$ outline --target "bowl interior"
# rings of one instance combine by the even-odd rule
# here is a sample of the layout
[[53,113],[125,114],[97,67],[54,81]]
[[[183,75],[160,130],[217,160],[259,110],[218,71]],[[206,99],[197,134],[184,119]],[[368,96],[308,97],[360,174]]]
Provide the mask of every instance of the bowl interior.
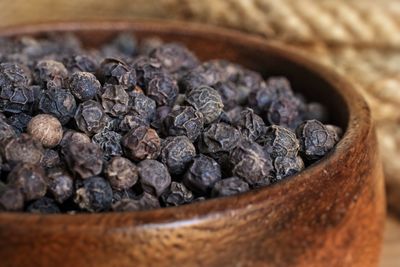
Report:
[[[250,203],[263,200],[274,201],[278,198],[290,197],[290,188],[300,186],[305,187],[307,182],[311,182],[320,170],[314,167],[328,168],[331,161],[339,161],[339,154],[348,149],[355,140],[370,130],[361,130],[356,122],[361,120],[366,121],[369,128],[369,111],[364,102],[350,85],[334,74],[298,55],[290,52],[276,44],[266,42],[265,40],[236,32],[197,25],[190,25],[177,23],[141,22],[105,22],[101,23],[58,23],[28,26],[0,31],[0,36],[12,36],[24,34],[35,35],[42,35],[47,32],[73,32],[80,38],[86,47],[97,47],[111,39],[121,31],[131,31],[140,41],[144,38],[156,36],[166,41],[179,42],[184,44],[196,54],[201,60],[216,59],[226,59],[243,65],[251,69],[262,73],[264,77],[280,75],[288,77],[295,92],[301,93],[310,101],[317,101],[327,106],[330,116],[330,122],[339,126],[346,130],[343,138],[332,152],[316,164],[296,175],[296,179],[288,179],[275,185],[246,193],[242,195],[205,201],[186,206],[141,212],[130,213],[126,216],[119,213],[120,221],[114,219],[114,223],[131,223],[134,216],[136,223],[140,223],[180,219],[188,219],[194,216],[208,215],[214,212],[244,207]],[[77,223],[85,221],[90,216],[84,215],[71,216],[67,215],[48,215],[48,217],[63,217],[64,220]],[[105,214],[92,214],[94,218]],[[107,216],[117,216],[118,214],[112,213]],[[177,213],[178,208],[183,212]]]

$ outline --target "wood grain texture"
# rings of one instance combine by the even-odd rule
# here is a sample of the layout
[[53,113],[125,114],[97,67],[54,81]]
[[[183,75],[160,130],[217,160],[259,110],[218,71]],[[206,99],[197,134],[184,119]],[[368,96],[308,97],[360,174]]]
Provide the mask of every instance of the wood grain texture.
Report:
[[400,221],[393,217],[388,217],[385,226],[384,243],[380,267],[396,267],[400,266]]
[[157,22],[104,22],[96,23],[43,24],[2,30],[3,35],[49,31],[75,31],[87,46],[96,46],[109,39],[119,30],[133,30],[139,38],[156,35],[167,41],[180,41],[197,53],[201,59],[223,58],[239,63],[268,75],[287,75],[292,82],[294,87],[311,100],[317,100],[325,104],[333,115],[332,122],[347,129],[343,138],[336,147],[326,158],[293,177],[271,187],[255,190],[242,195],[201,202],[181,207],[142,212],[69,215],[0,214],[0,257],[2,266],[94,266],[98,267],[155,266],[293,266],[373,267],[378,265],[385,212],[385,202],[382,170],[377,151],[377,143],[369,109],[364,101],[347,82],[319,65],[259,38],[225,30],[189,24]]

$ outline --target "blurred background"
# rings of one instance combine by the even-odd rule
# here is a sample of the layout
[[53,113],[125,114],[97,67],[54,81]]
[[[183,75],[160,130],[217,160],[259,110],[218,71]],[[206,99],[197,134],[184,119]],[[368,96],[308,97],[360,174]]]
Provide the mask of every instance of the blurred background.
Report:
[[214,0],[118,0],[108,1],[86,0],[15,0],[11,1],[0,0],[0,28],[41,22],[79,20],[121,20],[143,18],[186,20],[232,28],[262,36],[267,39],[280,42],[285,46],[304,54],[339,72],[352,82],[364,96],[371,107],[376,125],[385,172],[389,212],[386,229],[385,244],[382,257],[381,267],[400,267],[400,84],[400,0]]

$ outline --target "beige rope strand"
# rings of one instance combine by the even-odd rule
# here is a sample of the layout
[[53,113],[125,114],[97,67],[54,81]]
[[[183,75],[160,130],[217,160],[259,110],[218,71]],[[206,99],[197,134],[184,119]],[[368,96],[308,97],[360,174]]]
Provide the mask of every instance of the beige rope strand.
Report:
[[170,1],[168,7],[170,11],[176,10],[175,7],[179,6],[180,12],[174,13],[173,17],[184,18],[242,29],[252,32],[256,32],[268,37],[280,40],[309,43],[318,41],[336,44],[348,44],[368,46],[385,46],[400,47],[400,1],[386,0],[366,0],[362,1],[350,0],[321,0],[317,1],[307,0],[282,0],[278,1],[272,0],[212,0],[194,1],[188,0]]

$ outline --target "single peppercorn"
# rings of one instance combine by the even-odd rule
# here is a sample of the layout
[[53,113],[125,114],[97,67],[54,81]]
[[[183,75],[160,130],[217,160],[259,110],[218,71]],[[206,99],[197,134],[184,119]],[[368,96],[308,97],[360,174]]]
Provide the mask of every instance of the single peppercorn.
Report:
[[139,161],[145,159],[153,159],[157,158],[160,152],[161,141],[157,133],[154,129],[145,126],[141,126],[131,130],[124,135],[121,142],[126,156],[131,159],[135,161]]
[[65,159],[69,167],[72,172],[77,174],[83,179],[98,175],[102,172],[103,164],[103,155],[102,151],[98,145],[94,143],[69,143],[65,149]]
[[135,164],[126,158],[122,157],[113,157],[108,164],[105,170],[105,174],[112,188],[116,190],[120,190],[127,189],[133,186],[138,180],[138,169]]
[[123,212],[130,211],[135,211],[148,210],[155,209],[160,207],[160,204],[157,198],[148,193],[144,192],[142,196],[141,195],[139,199],[123,199],[117,202],[112,205],[112,209],[115,211]]
[[119,130],[122,132],[127,132],[132,129],[135,129],[141,126],[149,126],[149,124],[147,120],[139,115],[135,114],[126,114],[121,121],[119,125]]
[[168,137],[166,138],[161,151],[161,160],[168,168],[169,172],[173,175],[178,175],[183,174],[186,170],[188,166],[196,154],[196,150],[194,146],[189,139],[185,136],[178,136],[176,137]]
[[162,194],[160,198],[161,198],[162,203],[166,206],[177,206],[190,203],[193,201],[194,197],[193,193],[182,183],[181,183],[173,181],[172,182],[168,190]]
[[169,106],[161,106],[156,109],[156,115],[152,123],[151,124],[152,127],[162,134],[165,132],[163,128],[165,119],[171,111],[173,109]]
[[81,72],[88,72],[93,73],[96,71],[98,64],[97,59],[87,54],[79,54],[71,57],[68,56],[63,59],[63,63],[69,71],[70,73]]
[[191,52],[184,46],[177,43],[168,43],[155,48],[150,54],[150,56],[159,60],[164,68],[171,73],[182,73],[194,68],[198,64],[198,60],[195,55]]
[[180,106],[171,111],[165,118],[164,123],[165,130],[170,136],[174,136],[185,135],[193,142],[199,137],[203,129],[203,124],[204,122],[202,113],[196,111],[193,107],[187,106]]
[[259,140],[258,140],[260,144],[264,146],[264,150],[273,158],[280,157],[288,157],[293,158],[299,153],[300,145],[295,133],[291,129],[276,125],[272,125],[267,128],[265,135]]
[[31,82],[31,74],[28,68],[20,64],[12,62],[5,62],[0,64],[0,96],[3,97],[8,94],[9,90],[15,87],[28,86]]
[[294,98],[286,98],[280,97],[282,98],[274,99],[271,103],[269,109],[268,108],[267,118],[270,124],[274,124],[291,128],[295,128],[301,121],[300,115],[299,108],[300,103]]
[[21,134],[19,137],[12,139],[7,144],[4,149],[5,158],[9,163],[14,164],[21,162],[26,163],[37,164],[41,161],[44,152],[43,148],[39,142],[33,139],[30,135],[26,134]]
[[112,131],[106,131],[108,130],[95,134],[92,138],[92,142],[96,143],[102,150],[104,159],[107,160],[114,156],[121,156],[123,152],[122,150],[121,141],[122,137],[119,133]]
[[35,75],[35,79],[38,84],[44,86],[48,89],[59,89],[63,88],[68,77],[68,71],[62,63],[54,60],[41,60],[36,64],[34,73]]
[[93,99],[97,94],[100,90],[101,84],[93,74],[88,72],[76,72],[71,75],[69,86],[70,90],[70,91],[75,97],[77,99],[82,102]]
[[218,118],[222,111],[224,106],[221,97],[218,92],[210,87],[206,86],[200,86],[195,89],[191,90],[186,96],[186,101],[189,105],[193,106],[196,110],[202,113],[204,120],[205,124],[209,124]]
[[179,89],[175,80],[174,80],[169,76],[165,74],[157,76],[151,79],[146,89],[146,95],[155,101],[158,106],[166,105],[171,106],[174,104],[176,99],[178,95]]
[[57,146],[61,140],[63,136],[63,130],[61,124],[56,117],[46,114],[39,114],[32,118],[27,127],[27,133],[31,135],[33,139],[39,141],[43,146],[47,148],[51,148]]
[[314,119],[319,121],[324,122],[328,121],[328,112],[324,106],[319,103],[314,102],[310,102],[312,103],[307,104],[306,109],[304,112],[303,116],[303,120],[314,120]]
[[32,118],[30,115],[23,113],[19,113],[11,116],[7,119],[7,121],[14,129],[17,134],[19,134],[23,133],[26,129],[29,122]]
[[221,152],[230,152],[237,144],[241,138],[240,133],[238,130],[228,124],[224,123],[216,123],[209,125],[202,134],[200,143],[199,148],[202,153],[209,154]]
[[105,112],[113,116],[120,116],[124,115],[128,112],[129,96],[126,92],[125,90],[128,89],[124,86],[116,85],[109,85],[104,87],[104,93],[101,95],[102,105]]
[[76,102],[74,97],[69,91],[60,89],[55,89],[51,90],[48,90],[41,95],[40,100],[38,106],[39,111],[43,113],[49,114],[55,116],[61,123],[63,125],[67,124],[74,116],[76,109]]
[[256,114],[255,114],[253,110],[249,108],[246,108],[240,112],[239,117],[236,123],[236,127],[238,128],[242,135],[252,141],[255,141],[264,135],[266,131],[266,127],[264,122],[261,117],[260,117]]
[[59,204],[63,203],[73,195],[74,191],[74,185],[73,178],[66,171],[62,169],[57,168],[55,169],[51,169],[51,170],[47,172],[47,181],[48,191],[52,196]]
[[12,139],[17,137],[17,135],[15,129],[4,120],[0,120],[0,151],[2,151],[3,150],[5,145]]
[[138,164],[140,180],[140,183],[144,191],[154,195],[158,197],[168,188],[171,182],[171,177],[165,165],[155,160],[144,160]]
[[103,178],[95,176],[84,180],[81,186],[76,191],[74,199],[75,203],[79,205],[80,208],[88,211],[93,212],[107,211],[111,206],[113,194],[110,184]]
[[202,195],[205,195],[209,193],[216,182],[221,179],[221,170],[219,165],[216,161],[209,157],[201,154],[194,158],[189,168],[185,174],[183,179],[183,183],[192,191]]
[[295,174],[300,171],[304,169],[304,163],[300,156],[289,157],[287,156],[285,157],[279,156],[275,158],[274,163],[275,176],[277,180],[280,180],[284,178]]
[[230,81],[226,81],[228,82],[218,82],[212,86],[220,95],[224,106],[224,110],[229,110],[233,108],[238,105],[239,101],[239,96],[236,84]]
[[18,189],[21,191],[24,197],[25,201],[29,201],[37,199],[42,197],[45,195],[47,188],[46,184],[46,180],[44,172],[40,166],[27,163],[21,163],[16,165],[8,175],[8,181],[9,185]]
[[240,193],[242,193],[246,192],[250,190],[249,185],[248,183],[238,177],[229,177],[231,178],[227,178],[217,181],[214,185],[212,189],[211,196],[214,197],[220,197],[236,195]]
[[145,88],[147,88],[149,83],[153,78],[164,74],[165,72],[160,61],[154,58],[150,58],[141,56],[143,57],[141,57],[137,58],[133,64],[133,68],[136,70],[137,78],[137,83],[140,87]]
[[44,197],[37,200],[30,204],[27,208],[27,212],[33,213],[37,213],[52,214],[59,213],[61,212],[55,201],[53,199],[46,197]]
[[88,101],[81,103],[78,107],[74,116],[77,127],[88,135],[92,135],[101,131],[106,125],[106,115],[103,109],[99,103],[92,100],[88,100]]
[[90,143],[91,141],[91,140],[86,134],[72,130],[69,130],[65,131],[62,139],[59,145],[63,149],[67,147],[70,143]]
[[156,112],[156,104],[154,100],[146,96],[142,93],[132,93],[131,96],[129,103],[129,111],[131,114],[135,114],[145,119],[147,123],[149,123],[154,119]]
[[23,209],[24,203],[24,197],[22,193],[18,188],[10,186],[4,186],[4,188],[0,188],[0,211],[20,211]]
[[129,66],[121,60],[113,58],[105,58],[100,65],[99,71],[99,75],[104,85],[105,84],[122,85],[131,88],[135,87],[136,83],[136,72]]
[[0,87],[0,111],[10,113],[32,112],[34,107],[35,99],[35,93],[33,87],[25,85],[20,85],[16,86],[7,87],[7,86]]
[[42,167],[45,168],[51,168],[56,166],[60,164],[61,162],[60,156],[58,152],[58,151],[51,149],[46,149],[43,154],[43,156],[41,162],[40,162]]
[[232,174],[243,179],[252,186],[266,185],[270,183],[271,176],[271,172],[273,169],[272,162],[270,158],[264,151],[262,147],[256,143],[251,141],[247,139],[242,139],[238,144],[232,151],[230,155],[230,161],[233,167]]
[[304,122],[298,126],[296,130],[296,134],[300,142],[300,148],[301,152],[307,160],[318,160],[326,154],[332,149],[339,139],[337,135],[336,131],[332,130],[328,128],[320,122],[316,120],[310,120]]

